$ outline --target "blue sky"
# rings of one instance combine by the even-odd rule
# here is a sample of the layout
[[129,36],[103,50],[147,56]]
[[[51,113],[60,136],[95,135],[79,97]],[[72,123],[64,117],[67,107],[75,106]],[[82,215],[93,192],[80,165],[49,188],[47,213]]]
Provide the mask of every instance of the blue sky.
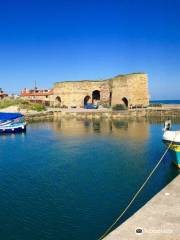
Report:
[[146,72],[149,77],[149,86],[152,99],[180,99],[180,13],[180,0],[105,0],[67,0],[58,1],[52,0],[26,0],[7,0],[5,1],[0,1],[0,87],[11,92],[16,92],[25,87],[30,88],[34,86],[34,82],[36,79],[38,87],[47,88],[52,87],[53,83],[58,81],[92,79],[102,79],[121,74],[133,72]]

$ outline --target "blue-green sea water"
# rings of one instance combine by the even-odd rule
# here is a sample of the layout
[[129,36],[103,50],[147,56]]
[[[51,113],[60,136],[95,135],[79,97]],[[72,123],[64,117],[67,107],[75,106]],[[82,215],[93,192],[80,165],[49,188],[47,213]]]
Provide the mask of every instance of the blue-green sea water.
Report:
[[[95,240],[106,230],[124,208],[143,182],[162,154],[165,148],[161,140],[162,134],[162,123],[150,123],[144,120],[140,121],[107,121],[69,120],[63,120],[55,122],[45,122],[33,123],[28,125],[26,134],[0,136],[0,239],[7,240]],[[122,221],[130,216],[175,177],[178,172],[168,155],[164,160],[151,180],[124,217]],[[180,129],[180,122],[175,122],[173,128]]]
[[180,100],[151,100],[150,103],[155,104],[180,104]]

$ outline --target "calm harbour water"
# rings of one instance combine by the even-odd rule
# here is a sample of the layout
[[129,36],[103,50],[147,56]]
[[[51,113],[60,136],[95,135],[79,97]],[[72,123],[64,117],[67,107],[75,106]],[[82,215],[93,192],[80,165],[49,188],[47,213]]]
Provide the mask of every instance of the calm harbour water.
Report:
[[[162,123],[150,123],[144,120],[140,121],[112,121],[105,120],[101,121],[65,120],[57,122],[47,122],[33,123],[28,126],[27,134],[0,136],[0,181],[1,185],[0,206],[0,239],[9,240],[71,240],[95,240],[102,234],[126,206],[128,202],[143,182],[145,178],[161,156],[166,147],[161,143],[162,131]],[[177,175],[178,171],[172,163],[170,158],[166,157],[156,173],[126,215],[123,220],[130,216]],[[175,129],[180,129],[180,121],[173,124]]]

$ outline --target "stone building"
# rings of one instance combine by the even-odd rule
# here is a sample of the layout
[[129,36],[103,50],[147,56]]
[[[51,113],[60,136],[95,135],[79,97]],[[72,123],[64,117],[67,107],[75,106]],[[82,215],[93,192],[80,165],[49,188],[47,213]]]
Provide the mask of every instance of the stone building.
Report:
[[37,88],[29,90],[25,88],[25,89],[21,91],[20,96],[20,97],[24,99],[32,102],[39,103],[43,104],[47,106],[53,105],[53,90],[45,89],[37,89]]
[[101,105],[108,106],[114,106],[118,104],[123,104],[127,107],[131,108],[132,107],[145,107],[149,105],[148,79],[146,74],[142,73],[132,73],[134,74],[121,75],[108,79],[101,81],[92,81],[88,80],[80,81],[62,82],[58,82],[54,84],[53,93],[53,106],[74,108],[79,107],[83,107],[85,102],[86,96],[90,96],[92,100],[95,99],[99,101]]
[[0,90],[0,100],[1,100],[8,96],[8,94],[3,91],[1,87]]

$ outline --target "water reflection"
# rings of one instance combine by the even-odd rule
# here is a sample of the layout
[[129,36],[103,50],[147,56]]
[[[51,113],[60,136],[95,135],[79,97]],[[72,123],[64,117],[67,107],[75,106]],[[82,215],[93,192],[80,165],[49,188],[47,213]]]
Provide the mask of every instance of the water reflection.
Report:
[[66,136],[83,136],[96,133],[102,135],[111,135],[114,137],[116,137],[128,139],[128,138],[135,139],[139,141],[145,141],[149,136],[149,123],[145,120],[138,121],[118,120],[102,120],[104,121],[97,119],[91,120],[65,119],[61,119],[61,120],[53,122],[53,127],[54,131],[58,134],[62,134]]
[[16,133],[4,134],[0,135],[2,141],[3,139],[5,142],[5,140],[10,138],[13,139],[14,139],[18,136],[22,138],[23,140],[26,134],[26,132],[22,132],[20,133]]

